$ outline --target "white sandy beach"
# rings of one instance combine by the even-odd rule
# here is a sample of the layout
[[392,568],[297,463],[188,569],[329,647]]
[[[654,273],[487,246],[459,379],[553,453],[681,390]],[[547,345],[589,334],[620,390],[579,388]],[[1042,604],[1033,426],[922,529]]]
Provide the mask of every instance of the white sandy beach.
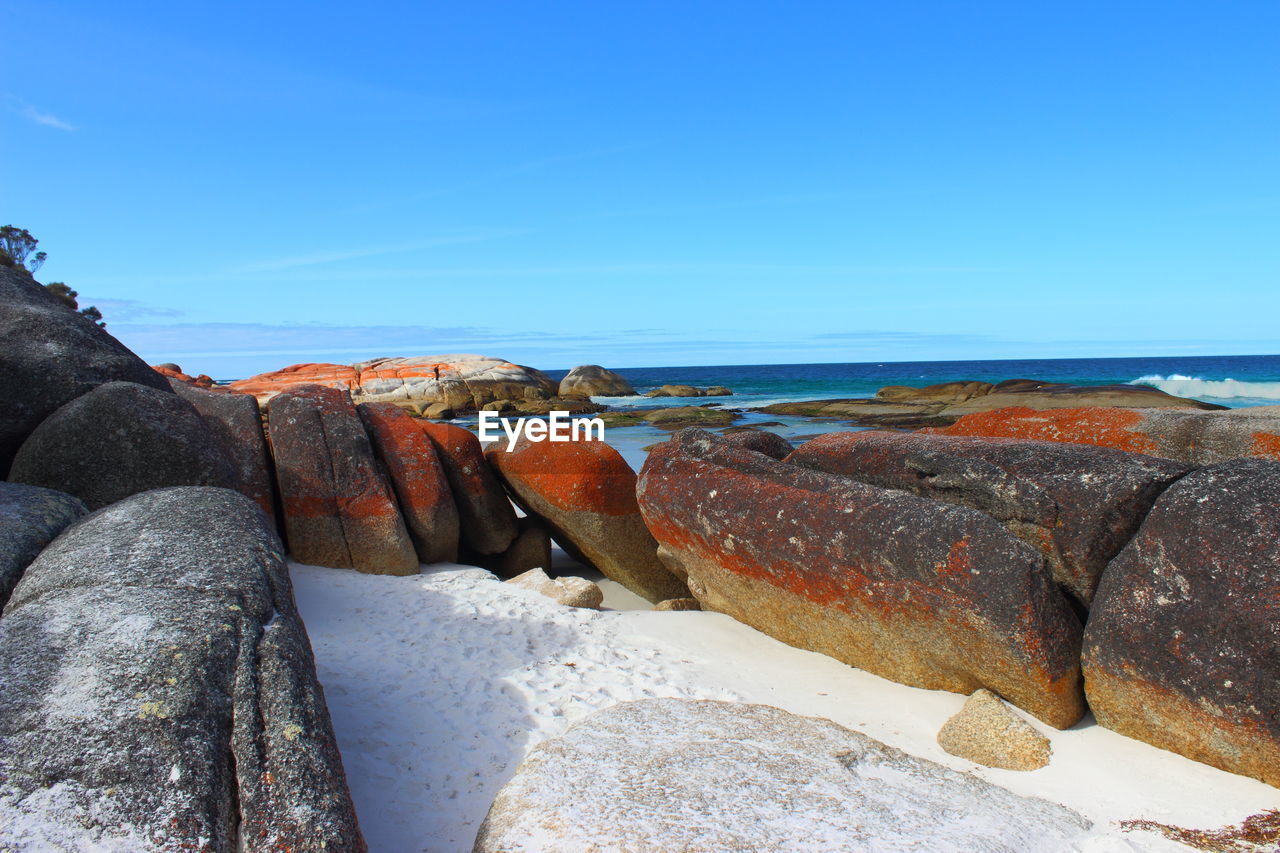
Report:
[[[584,716],[613,703],[651,697],[699,698],[770,704],[801,715],[824,717],[911,753],[987,779],[1019,794],[1041,797],[1075,809],[1094,822],[1094,833],[1081,849],[1098,853],[1189,849],[1147,832],[1121,833],[1116,821],[1138,817],[1199,828],[1219,827],[1280,804],[1275,788],[1221,771],[1100,728],[1089,718],[1063,733],[1031,722],[1052,738],[1054,753],[1049,767],[1028,773],[991,769],[948,755],[934,741],[939,727],[964,703],[964,696],[898,685],[814,653],[791,648],[719,613],[628,610],[589,611],[566,608],[531,592],[504,585],[483,569],[453,565],[428,566],[416,577],[387,577],[294,564],[292,571],[298,603],[310,635],[361,824],[373,852],[468,851],[493,797],[531,748]],[[606,609],[648,606],[606,581]]]

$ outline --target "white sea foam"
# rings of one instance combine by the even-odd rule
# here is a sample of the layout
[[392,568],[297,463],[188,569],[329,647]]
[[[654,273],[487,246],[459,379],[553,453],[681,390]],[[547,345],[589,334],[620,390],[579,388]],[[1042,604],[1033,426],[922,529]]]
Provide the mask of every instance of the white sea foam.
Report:
[[1231,378],[1221,379],[1208,379],[1178,374],[1171,374],[1167,376],[1155,375],[1146,375],[1133,380],[1129,384],[1149,385],[1172,395],[1199,399],[1208,398],[1227,400],[1233,399],[1280,400],[1280,382],[1262,382],[1240,381]]

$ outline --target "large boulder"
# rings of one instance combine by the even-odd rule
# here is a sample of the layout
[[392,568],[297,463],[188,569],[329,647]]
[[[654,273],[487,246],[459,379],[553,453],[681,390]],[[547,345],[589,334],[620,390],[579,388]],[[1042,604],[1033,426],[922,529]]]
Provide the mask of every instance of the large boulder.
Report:
[[437,455],[433,445],[416,420],[399,407],[389,403],[362,403],[357,408],[375,449],[389,476],[420,561],[424,563],[452,562],[458,559],[459,516],[444,468]]
[[499,554],[507,550],[517,536],[516,516],[510,500],[487,463],[479,439],[469,430],[453,424],[420,421],[419,426],[432,442],[450,485],[459,514],[461,539],[464,546],[481,555]]
[[720,611],[794,646],[817,651],[887,678],[914,686],[969,694],[983,686],[1054,726],[1065,729],[1084,714],[1079,665],[1080,625],[1041,555],[988,516],[970,508],[943,503],[774,460],[698,430],[685,430],[651,451],[638,479],[639,507],[669,566],[683,576],[705,609]]
[[888,386],[880,388],[876,394],[876,398],[893,401],[925,401],[951,403],[964,401],[990,393],[994,387],[992,383],[980,381],[968,381],[962,380],[931,385],[920,388],[909,386]]
[[1045,554],[1057,582],[1087,608],[1108,562],[1127,544],[1162,491],[1192,469],[1172,461],[1099,447],[1013,439],[988,439],[876,431],[829,433],[802,444],[787,460],[792,463],[850,477],[874,485],[908,491],[921,496],[972,507],[993,517],[1011,532]]
[[556,394],[557,384],[539,371],[499,359],[467,354],[377,359],[352,365],[312,364],[296,365],[232,383],[230,388],[255,395],[264,402],[280,392],[305,384],[317,384],[348,390],[356,402],[391,402],[422,407],[432,404],[443,404],[451,409],[473,411],[490,402],[501,400],[533,400],[550,398]]
[[172,392],[130,382],[108,382],[89,391],[52,412],[23,443],[12,462],[9,480],[66,492],[80,498],[91,511],[145,490],[170,486],[199,485],[239,488],[239,478],[226,447],[192,405]]
[[0,475],[4,475],[23,440],[54,410],[104,383],[118,380],[138,383],[161,391],[169,390],[166,380],[93,321],[66,306],[22,270],[0,265]]
[[834,851],[981,851],[985,853],[1047,853],[1075,849],[1092,827],[1081,815],[1043,800],[1019,796],[986,781],[907,754],[826,719],[802,717],[765,705],[673,699],[650,699],[614,705],[578,721],[562,735],[537,745],[497,795],[474,844],[475,853],[524,850],[564,853],[592,850],[624,850],[634,853],[809,850]]
[[315,385],[298,387],[274,397],[269,405],[269,426],[287,538],[292,556],[302,563],[340,568],[354,568],[364,572],[403,575],[417,573],[419,562],[392,490],[375,458],[368,435],[348,394],[335,388]]
[[80,500],[68,494],[48,489],[15,483],[0,482],[0,608],[4,605],[26,568],[53,539],[72,522],[86,514],[88,510]]
[[272,524],[276,522],[276,506],[274,478],[269,452],[263,430],[262,415],[256,399],[250,395],[234,393],[208,391],[180,380],[171,378],[170,385],[174,392],[192,405],[223,445],[238,475],[238,488],[260,506]]
[[630,382],[620,375],[597,365],[582,365],[572,369],[560,382],[557,394],[562,397],[579,396],[632,396],[637,393]]
[[742,427],[725,430],[722,437],[729,443],[755,451],[778,460],[784,459],[792,453],[795,448],[785,439],[776,433],[761,429]]
[[1280,405],[1210,412],[1175,409],[1070,408],[1053,411],[1038,411],[1024,407],[1003,408],[995,411],[966,415],[941,431],[949,435],[1026,438],[1058,442],[1096,445],[1163,457],[1198,466],[1246,457],[1280,460]]
[[1167,489],[1129,546],[1114,560],[1102,579],[1084,637],[1084,672],[1089,703],[1101,725],[1214,766],[1280,787],[1280,463],[1243,459],[1198,469]]
[[509,452],[504,445],[495,444],[485,455],[522,508],[550,528],[553,538],[571,554],[652,603],[689,595],[684,582],[672,574],[657,556],[657,543],[646,527],[636,500],[636,475],[618,451],[603,441],[531,441],[523,437]]
[[198,487],[155,490],[116,503],[67,530],[33,562],[0,618],[0,824],[27,827],[26,849],[94,849],[248,851],[364,849],[305,629],[297,613],[279,541],[252,500],[230,490]]
[[653,398],[662,397],[703,397],[732,396],[733,392],[724,386],[711,386],[704,388],[683,384],[666,384],[644,393],[645,397]]

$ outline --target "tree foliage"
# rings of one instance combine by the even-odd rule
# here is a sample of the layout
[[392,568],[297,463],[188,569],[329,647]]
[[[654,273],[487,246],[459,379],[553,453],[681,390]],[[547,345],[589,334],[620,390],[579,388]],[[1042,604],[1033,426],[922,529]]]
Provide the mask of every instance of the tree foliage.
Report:
[[[37,250],[39,241],[27,230],[11,225],[0,227],[0,265],[15,267],[33,275],[47,260],[47,253]],[[93,306],[80,308],[77,301],[78,293],[63,282],[50,282],[44,286],[51,294],[71,310],[77,310],[101,327],[105,327],[100,310]]]

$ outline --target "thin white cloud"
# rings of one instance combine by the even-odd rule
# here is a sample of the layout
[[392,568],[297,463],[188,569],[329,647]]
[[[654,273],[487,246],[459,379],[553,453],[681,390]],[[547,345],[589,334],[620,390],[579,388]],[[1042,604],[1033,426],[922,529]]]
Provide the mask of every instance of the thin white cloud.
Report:
[[228,272],[236,274],[271,272],[326,264],[349,260],[415,251],[440,246],[479,242],[527,233],[528,229],[502,229],[482,233],[441,237],[407,243],[357,249],[319,251],[314,253],[270,259],[254,262],[234,268]]
[[50,113],[39,110],[34,106],[18,99],[9,96],[8,100],[10,110],[16,114],[34,123],[56,129],[70,132],[78,130],[78,127]]

